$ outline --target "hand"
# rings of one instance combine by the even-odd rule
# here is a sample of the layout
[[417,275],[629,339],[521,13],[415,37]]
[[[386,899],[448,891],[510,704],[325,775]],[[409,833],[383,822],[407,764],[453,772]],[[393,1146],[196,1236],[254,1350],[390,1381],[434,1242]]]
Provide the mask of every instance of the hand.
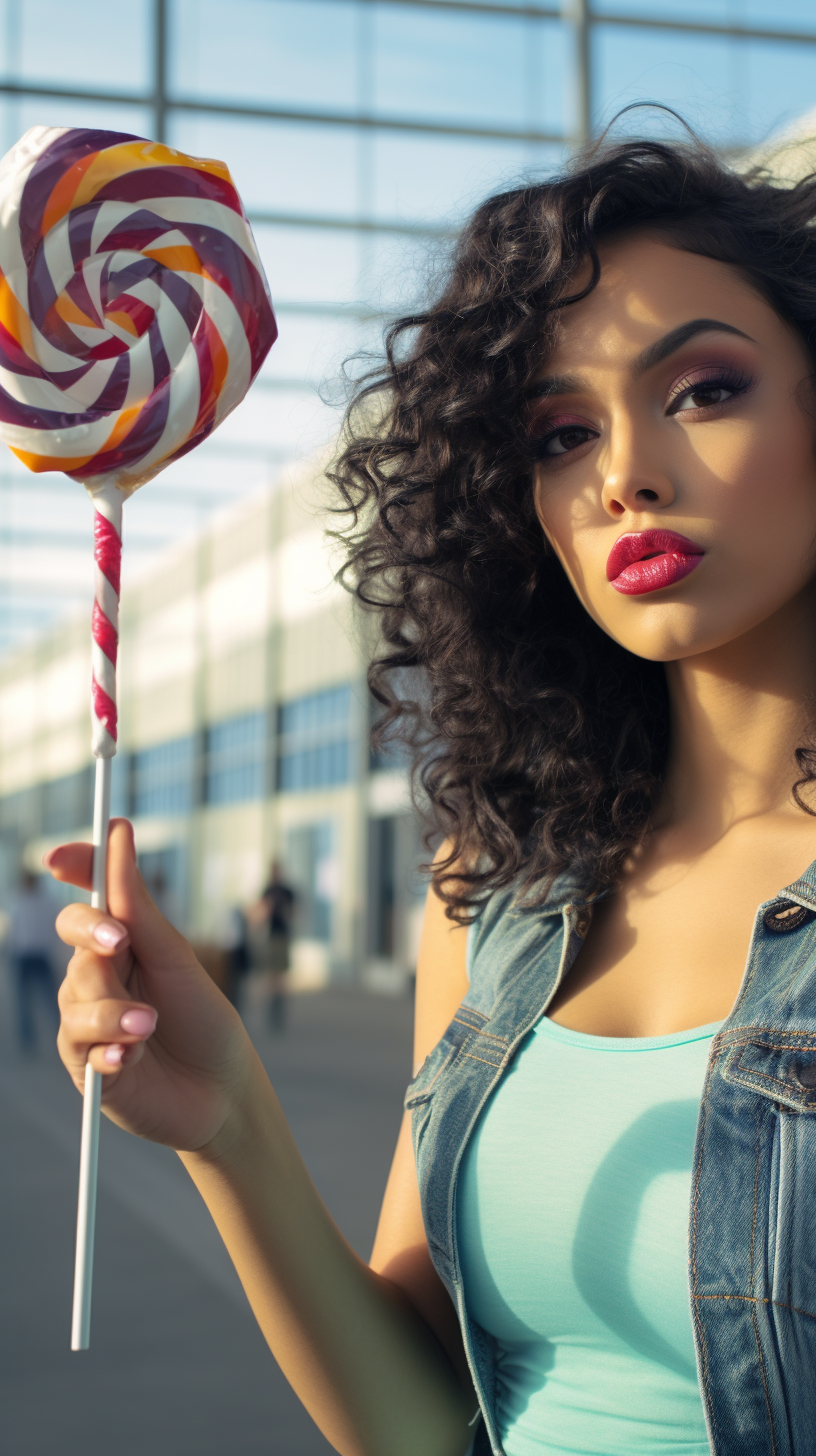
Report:
[[[198,1150],[213,1142],[240,1101],[248,1084],[254,1053],[239,1017],[196,960],[190,946],[156,908],[137,869],[132,827],[124,818],[111,821],[107,869],[109,914],[77,902],[63,909],[56,922],[61,939],[76,948],[59,995],[62,1018],[58,1039],[58,1051],[76,1086],[82,1091],[86,1060],[102,1075],[102,1108],[110,1119],[133,1133],[184,1152]],[[78,842],[51,851],[44,861],[55,879],[90,889],[93,847]]]

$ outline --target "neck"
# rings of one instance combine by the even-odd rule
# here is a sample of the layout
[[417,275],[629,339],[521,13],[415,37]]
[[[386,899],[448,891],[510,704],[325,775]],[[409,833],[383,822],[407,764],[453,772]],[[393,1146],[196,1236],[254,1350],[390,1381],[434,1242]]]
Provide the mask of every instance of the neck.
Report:
[[[738,639],[704,653],[666,664],[672,719],[672,743],[664,797],[657,815],[657,824],[681,824],[718,837],[740,820],[771,813],[801,814],[791,797],[792,786],[801,775],[794,751],[805,741],[809,724],[816,715],[816,591],[810,587],[782,609]],[[816,809],[816,794],[803,790],[805,801]]]

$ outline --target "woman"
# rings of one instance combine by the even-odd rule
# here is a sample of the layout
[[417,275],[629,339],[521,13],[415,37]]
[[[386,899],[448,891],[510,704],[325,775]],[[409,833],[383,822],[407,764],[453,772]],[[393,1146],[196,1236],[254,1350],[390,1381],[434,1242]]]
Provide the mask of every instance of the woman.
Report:
[[[222,1233],[274,1355],[329,1440],[345,1456],[462,1456],[467,1449],[521,1456],[812,1452],[816,1417],[816,825],[816,760],[809,731],[816,685],[816,410],[811,385],[816,332],[816,181],[785,189],[728,171],[702,148],[630,142],[585,155],[564,178],[490,199],[467,226],[439,301],[391,330],[387,367],[359,401],[334,478],[359,524],[349,531],[348,573],[362,600],[378,604],[386,650],[370,673],[388,732],[401,725],[416,747],[424,797],[446,839],[436,856],[418,970],[415,1075],[369,1267],[351,1252],[312,1188],[271,1088],[237,1019],[147,897],[135,869],[129,825],[116,820],[111,837],[109,916],[76,904],[61,913],[59,931],[77,949],[62,995],[61,1055],[79,1087],[87,1055],[105,1076],[104,1109],[118,1124],[177,1148]],[[88,885],[91,849],[68,845],[49,856],[56,877]],[[416,702],[395,702],[391,687],[414,671]]]

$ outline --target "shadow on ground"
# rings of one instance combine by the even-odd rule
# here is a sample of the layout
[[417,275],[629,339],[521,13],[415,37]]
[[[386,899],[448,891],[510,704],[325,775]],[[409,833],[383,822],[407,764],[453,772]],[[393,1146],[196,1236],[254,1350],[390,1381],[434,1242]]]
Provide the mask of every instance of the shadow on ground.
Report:
[[[269,1354],[206,1209],[174,1155],[103,1125],[91,1350],[72,1355],[69,1342],[80,1103],[50,1048],[34,1063],[17,1062],[4,1037],[0,1070],[0,1449],[8,1456],[189,1456],[326,1456],[331,1450],[296,1399]],[[339,989],[293,999],[287,1033],[273,1039],[255,1010],[246,1019],[318,1189],[354,1248],[367,1258],[400,1118],[403,1090],[410,1076],[410,1000]]]

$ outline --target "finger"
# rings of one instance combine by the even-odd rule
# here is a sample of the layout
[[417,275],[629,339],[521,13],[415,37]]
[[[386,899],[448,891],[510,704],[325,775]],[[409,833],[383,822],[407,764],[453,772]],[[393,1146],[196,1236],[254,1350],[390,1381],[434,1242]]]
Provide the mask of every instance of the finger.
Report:
[[131,1045],[117,1044],[102,1045],[91,1047],[87,1055],[87,1062],[106,1078],[106,1086],[113,1085],[116,1076],[123,1068],[132,1066],[141,1059],[145,1051],[145,1043],[136,1043]]
[[86,1048],[96,1044],[114,1044],[126,1046],[147,1040],[156,1029],[157,1012],[145,1003],[133,1002],[113,998],[88,1002],[73,1002],[65,1007],[62,1017],[62,1030],[75,1049]]
[[[90,1060],[97,1071],[110,1073],[135,1060],[134,1049],[143,1045],[155,1029],[157,1018],[155,1009],[146,1004],[123,997],[110,962],[86,953],[79,953],[73,959],[59,991],[61,1021],[57,1040],[58,1052],[76,1084],[81,1090],[86,1061]],[[106,1053],[107,1046],[118,1046],[121,1052],[110,1057]]]
[[195,958],[189,944],[161,913],[151,898],[137,867],[132,827],[127,819],[112,820],[108,847],[107,880],[109,916],[127,927],[133,952],[140,963],[147,966],[162,964],[169,969],[174,965],[195,965]]
[[91,890],[92,883],[93,846],[85,843],[71,843],[54,848],[43,855],[42,862],[56,880],[72,884],[82,889]]
[[[93,845],[80,842],[74,842],[56,847],[43,855],[42,863],[57,881],[74,884],[79,888],[92,890],[93,856]],[[127,819],[115,818],[110,821],[109,842],[111,833],[119,826],[125,826],[133,843],[133,827]]]
[[57,933],[64,942],[77,948],[93,950],[97,954],[112,956],[125,948],[129,940],[127,928],[108,914],[83,903],[73,903],[62,910],[57,917],[56,924]]
[[94,1002],[109,999],[124,1002],[132,1000],[123,987],[131,966],[130,954],[117,959],[102,956],[94,952],[81,949],[76,951],[69,964],[64,978],[58,989],[58,1003],[63,1014],[73,1004]]

